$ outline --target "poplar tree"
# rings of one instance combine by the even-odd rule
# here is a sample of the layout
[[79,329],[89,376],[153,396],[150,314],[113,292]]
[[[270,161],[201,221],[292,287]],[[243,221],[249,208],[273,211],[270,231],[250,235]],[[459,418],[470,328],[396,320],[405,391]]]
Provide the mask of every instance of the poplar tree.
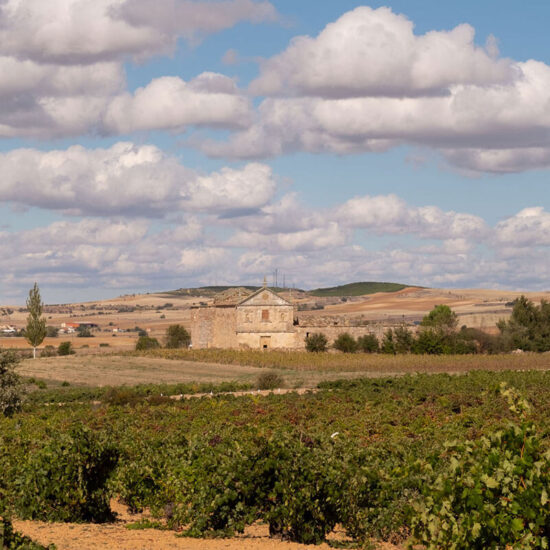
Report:
[[46,335],[46,318],[42,317],[43,309],[43,304],[41,300],[40,292],[37,283],[35,283],[33,288],[29,292],[29,296],[26,303],[29,314],[27,318],[27,323],[25,331],[25,337],[27,341],[33,348],[33,357],[36,358],[36,349],[43,341]]

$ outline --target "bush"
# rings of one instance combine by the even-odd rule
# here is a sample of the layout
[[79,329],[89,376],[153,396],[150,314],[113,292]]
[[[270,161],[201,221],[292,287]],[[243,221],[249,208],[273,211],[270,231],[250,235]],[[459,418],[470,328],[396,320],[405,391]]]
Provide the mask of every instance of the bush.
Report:
[[257,380],[257,385],[258,389],[263,390],[269,390],[279,388],[284,385],[284,381],[281,376],[274,372],[267,372],[260,375]]
[[375,353],[379,351],[379,343],[377,337],[373,334],[365,334],[367,335],[360,336],[357,340],[358,348],[362,351],[366,353]]
[[29,537],[25,536],[20,533],[15,531],[10,520],[1,516],[2,512],[0,509],[0,548],[6,549],[35,550],[55,550],[56,546],[52,544],[47,547],[33,541]]
[[146,336],[140,336],[137,342],[135,347],[136,351],[141,351],[160,348],[160,344],[157,339],[152,337]]
[[68,433],[58,434],[35,451],[27,455],[23,463],[16,467],[16,478],[14,483],[18,490],[14,505],[17,515],[24,519],[37,519],[45,521],[77,521],[100,522],[112,520],[113,515],[109,506],[109,495],[106,488],[106,483],[117,462],[117,451],[97,438],[90,429],[77,424]]
[[106,483],[117,462],[117,451],[97,438],[91,430],[81,425],[76,425],[68,433],[58,434],[35,451],[26,455],[22,462],[15,466],[15,478],[13,482],[17,490],[14,500],[13,506],[18,516],[23,519],[36,519],[46,521],[74,521],[101,522],[112,520],[113,516],[109,506],[109,495],[106,488]]
[[541,438],[537,433],[533,424],[526,420],[527,404],[512,390],[504,389],[503,394],[509,399],[511,411],[519,412],[522,419],[521,424],[510,424],[506,429],[497,431],[478,440],[447,444],[443,457],[447,467],[433,483],[425,486],[423,502],[416,506],[416,514],[412,522],[414,537],[429,550],[442,549],[460,550],[498,548],[536,549],[549,548],[550,513],[548,489],[550,482],[550,455],[548,450],[543,450]]
[[326,336],[322,333],[314,333],[309,335],[305,339],[305,347],[308,352],[326,352],[328,342]]
[[57,350],[58,355],[63,356],[71,355],[76,353],[73,349],[72,344],[70,341],[66,341],[60,343]]
[[22,391],[20,379],[14,370],[19,361],[18,357],[12,352],[0,352],[0,415],[10,416],[19,409],[21,402]]
[[334,342],[333,345],[334,348],[345,353],[354,353],[357,351],[358,347],[357,341],[348,333],[346,332],[341,334],[340,334]]
[[216,435],[207,442],[192,442],[188,456],[164,483],[165,491],[163,500],[170,504],[169,526],[177,528],[187,526],[187,536],[225,536],[244,531],[245,527],[260,518],[268,523],[271,535],[306,544],[322,542],[336,524],[339,487],[332,482],[339,465],[331,459],[331,454],[307,437],[301,442],[283,433],[276,433],[271,439],[257,438],[245,445],[233,439],[227,441]]
[[188,348],[191,342],[191,337],[188,331],[181,325],[177,324],[173,325],[170,325],[166,331],[166,348]]
[[57,351],[54,346],[50,345],[46,345],[40,354],[40,357],[53,357],[58,355]]

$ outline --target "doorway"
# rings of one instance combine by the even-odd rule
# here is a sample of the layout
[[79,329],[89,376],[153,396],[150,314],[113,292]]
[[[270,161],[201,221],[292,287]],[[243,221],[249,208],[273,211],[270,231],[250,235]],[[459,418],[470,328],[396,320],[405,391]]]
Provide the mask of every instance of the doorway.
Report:
[[271,346],[271,337],[269,336],[260,336],[260,348],[263,349],[269,349]]

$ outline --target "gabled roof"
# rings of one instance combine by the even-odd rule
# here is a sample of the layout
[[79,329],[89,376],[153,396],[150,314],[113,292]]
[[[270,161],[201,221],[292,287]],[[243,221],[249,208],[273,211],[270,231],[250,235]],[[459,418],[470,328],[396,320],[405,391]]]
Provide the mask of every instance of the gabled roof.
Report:
[[268,287],[263,287],[246,297],[237,304],[237,306],[248,305],[293,305],[289,301],[284,298]]
[[213,305],[218,306],[223,306],[236,305],[251,294],[251,291],[243,287],[238,287],[236,288],[231,288],[216,295],[213,301]]

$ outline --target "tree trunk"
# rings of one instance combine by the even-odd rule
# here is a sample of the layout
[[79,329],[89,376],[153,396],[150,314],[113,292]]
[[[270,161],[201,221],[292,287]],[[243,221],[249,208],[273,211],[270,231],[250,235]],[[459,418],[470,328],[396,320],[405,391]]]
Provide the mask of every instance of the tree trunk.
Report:
[[36,359],[36,347],[33,347],[33,359]]

